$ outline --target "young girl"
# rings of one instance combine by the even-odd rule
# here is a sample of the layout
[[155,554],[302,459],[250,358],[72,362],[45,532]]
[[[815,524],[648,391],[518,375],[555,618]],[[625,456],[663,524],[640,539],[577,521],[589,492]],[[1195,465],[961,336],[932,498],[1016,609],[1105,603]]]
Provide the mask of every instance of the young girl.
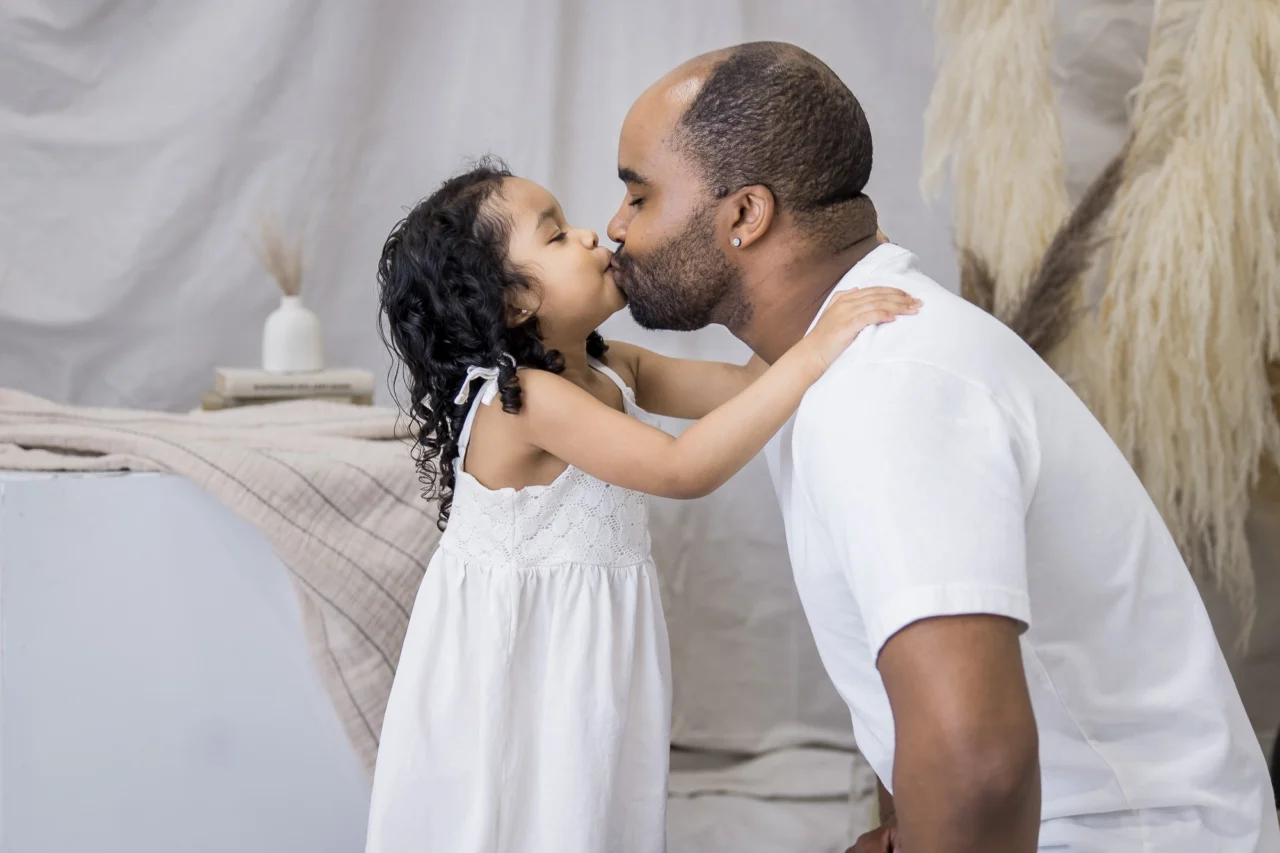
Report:
[[[487,163],[445,183],[395,227],[385,245],[379,269],[381,307],[391,348],[405,372],[417,434],[416,463],[447,527],[418,593],[382,728],[368,831],[369,853],[607,853],[659,853],[663,850],[670,721],[669,651],[649,537],[645,493],[685,499],[709,494],[749,461],[797,408],[804,392],[865,326],[915,311],[918,303],[901,291],[878,287],[838,296],[812,332],[768,369],[757,359],[745,367],[668,359],[633,345],[604,342],[594,329],[626,304],[610,273],[611,254],[592,231],[568,226],[555,199],[544,189]],[[644,410],[699,421],[676,439],[654,427]]]

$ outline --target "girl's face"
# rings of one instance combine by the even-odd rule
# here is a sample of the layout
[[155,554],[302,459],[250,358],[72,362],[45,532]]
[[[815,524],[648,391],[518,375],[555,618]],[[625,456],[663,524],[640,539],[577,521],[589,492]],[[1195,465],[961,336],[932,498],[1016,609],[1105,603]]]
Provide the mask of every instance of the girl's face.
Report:
[[615,284],[611,267],[612,251],[600,246],[595,231],[569,226],[555,198],[541,186],[522,178],[512,177],[503,182],[501,197],[496,200],[511,221],[508,251],[511,262],[528,272],[539,283],[534,292],[511,294],[511,322],[518,323],[536,314],[544,337],[582,338],[610,316],[625,307],[625,297]]

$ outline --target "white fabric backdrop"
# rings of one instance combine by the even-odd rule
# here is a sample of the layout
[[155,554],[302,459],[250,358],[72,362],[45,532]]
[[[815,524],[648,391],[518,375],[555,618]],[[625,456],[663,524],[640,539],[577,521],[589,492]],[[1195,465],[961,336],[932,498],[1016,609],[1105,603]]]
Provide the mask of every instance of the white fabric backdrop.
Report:
[[[628,105],[654,78],[695,53],[749,39],[792,40],[826,60],[861,98],[876,136],[876,161],[871,187],[887,233],[922,256],[925,269],[949,287],[956,283],[945,212],[926,209],[917,193],[923,113],[934,74],[927,3],[895,1],[649,0],[490,0],[486,2],[231,0],[215,3],[162,3],[145,0],[7,0],[0,12],[0,384],[80,404],[178,409],[195,405],[215,366],[257,364],[262,322],[278,297],[247,243],[265,213],[306,227],[308,268],[302,292],[324,323],[329,364],[386,370],[387,360],[375,333],[374,266],[383,238],[404,209],[471,157],[491,151],[558,194],[570,219],[603,229],[622,194],[615,173],[616,136]],[[767,472],[757,460],[716,495],[686,506],[661,501],[653,514],[656,551],[663,572],[675,663],[675,736],[680,743],[748,750],[797,741],[849,742],[847,714],[822,674],[792,586]],[[1125,91],[1139,78],[1150,0],[1077,0],[1059,3],[1058,77],[1062,85],[1071,189],[1076,194],[1123,141]],[[605,332],[683,356],[745,359],[745,350],[720,329],[684,336],[642,332],[621,315]]]
[[[558,0],[458,3],[387,0],[357,4],[244,0],[207,4],[8,0],[0,29],[0,383],[67,402],[174,409],[195,405],[215,366],[257,363],[262,320],[277,298],[246,242],[265,212],[307,224],[309,268],[302,292],[324,323],[329,362],[384,370],[387,362],[374,332],[374,264],[384,237],[402,211],[470,157],[492,151],[557,193],[572,220],[603,229],[621,197],[615,160],[617,131],[633,98],[666,70],[701,51],[759,37],[794,41],[824,58],[860,94],[878,137],[873,191],[892,237],[916,248],[941,281],[954,281],[944,214],[926,211],[916,190],[924,107],[932,80],[931,37],[915,3],[663,1],[646,4]],[[847,714],[824,678],[792,587],[766,470],[756,462],[716,496],[689,506],[664,503],[655,510],[655,540],[667,587],[677,684],[676,735],[681,742],[746,749],[799,740],[849,742]],[[721,329],[684,337],[643,333],[622,316],[606,332],[682,355],[745,359],[745,351]]]

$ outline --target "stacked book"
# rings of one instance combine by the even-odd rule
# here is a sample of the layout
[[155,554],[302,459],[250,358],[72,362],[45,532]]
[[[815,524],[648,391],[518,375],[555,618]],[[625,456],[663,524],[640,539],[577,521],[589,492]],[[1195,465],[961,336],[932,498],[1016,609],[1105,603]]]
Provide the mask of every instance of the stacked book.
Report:
[[372,372],[356,369],[327,369],[313,372],[284,374],[249,368],[216,368],[214,388],[203,395],[201,405],[204,411],[301,399],[321,400],[358,405],[371,405],[374,389],[374,378]]

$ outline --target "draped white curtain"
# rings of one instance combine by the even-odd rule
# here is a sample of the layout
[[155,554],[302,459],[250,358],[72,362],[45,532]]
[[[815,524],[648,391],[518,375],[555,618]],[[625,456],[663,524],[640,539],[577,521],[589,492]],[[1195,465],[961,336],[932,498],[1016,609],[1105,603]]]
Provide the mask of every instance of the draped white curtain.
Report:
[[[944,214],[927,212],[916,193],[922,111],[932,79],[930,38],[923,8],[914,3],[739,0],[660,0],[640,6],[619,0],[493,0],[463,3],[409,0],[327,3],[316,0],[227,0],[214,4],[121,0],[63,3],[52,0],[6,0],[0,20],[0,382],[67,402],[176,409],[195,405],[215,366],[257,364],[262,321],[277,297],[248,243],[265,214],[307,231],[304,297],[323,319],[329,363],[382,368],[387,361],[374,332],[374,266],[382,241],[403,210],[474,156],[492,152],[556,192],[573,221],[603,229],[622,195],[614,164],[618,129],[631,101],[658,76],[698,52],[754,38],[794,40],[828,61],[861,96],[876,130],[877,158],[872,187],[892,237],[915,247],[944,282],[953,278]],[[737,356],[716,333],[645,339],[674,352]],[[608,329],[614,336],[642,337],[626,319]]]
[[[571,221],[603,229],[622,197],[615,162],[618,129],[632,100],[661,74],[698,52],[762,37],[797,42],[827,61],[862,99],[877,137],[873,192],[889,234],[920,252],[927,268],[947,284],[954,280],[945,213],[926,210],[916,189],[924,107],[932,81],[931,39],[924,8],[911,2],[843,2],[547,0],[317,2],[313,0],[227,0],[214,4],[119,0],[68,4],[47,0],[7,0],[0,15],[0,383],[66,402],[179,410],[196,404],[216,365],[258,364],[262,322],[279,296],[255,261],[250,242],[265,215],[306,230],[305,300],[322,317],[328,362],[385,371],[388,362],[375,331],[375,261],[388,230],[409,206],[471,157],[493,152],[558,195]],[[685,506],[662,501],[655,509],[655,544],[666,587],[677,691],[675,735],[683,743],[748,750],[797,741],[849,742],[847,714],[824,677],[794,593],[767,471],[757,461],[714,497]],[[622,315],[605,332],[679,355],[746,360],[745,350],[720,328],[692,335],[643,333]]]

